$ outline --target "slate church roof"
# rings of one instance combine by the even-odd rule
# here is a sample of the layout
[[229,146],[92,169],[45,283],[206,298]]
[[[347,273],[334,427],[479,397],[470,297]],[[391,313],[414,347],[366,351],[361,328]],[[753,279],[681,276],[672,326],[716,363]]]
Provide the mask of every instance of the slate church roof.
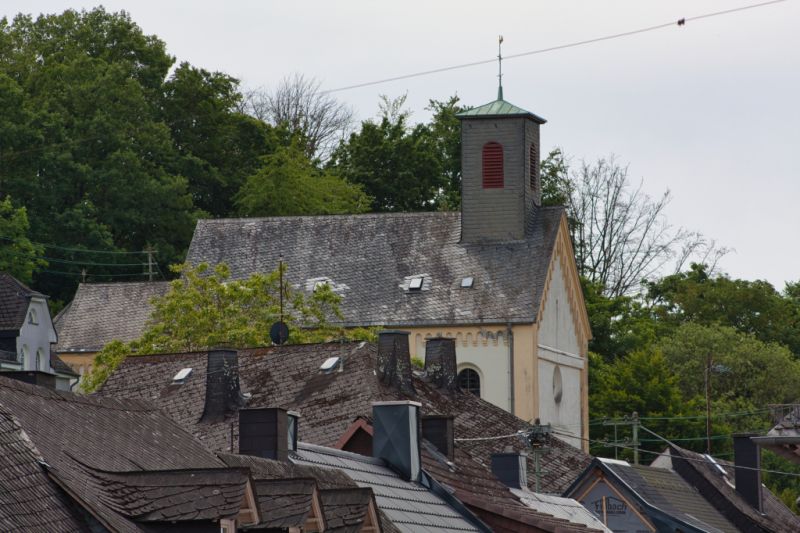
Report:
[[29,304],[30,298],[36,296],[43,298],[47,297],[31,289],[10,275],[5,273],[0,273],[0,332],[7,331],[15,331],[20,329],[24,323]]
[[[311,291],[317,281],[325,281],[343,298],[341,306],[345,325],[379,325],[390,326],[438,324],[535,323],[558,230],[565,209],[558,207],[538,208],[526,240],[487,244],[461,244],[461,213],[394,213],[330,216],[312,216],[202,220],[198,222],[187,257],[188,263],[228,263],[234,279],[247,277],[254,272],[271,272],[277,268],[281,254],[288,268],[288,280],[297,288]],[[409,291],[409,280],[417,275],[424,278],[421,291]],[[461,288],[462,279],[469,277],[475,281],[471,288]]]
[[152,311],[151,300],[155,297],[164,295],[169,290],[169,282],[140,282],[80,284],[72,302],[55,317],[54,324],[59,336],[55,351],[62,352],[100,351],[104,345],[113,340],[130,341],[139,337],[144,329]]

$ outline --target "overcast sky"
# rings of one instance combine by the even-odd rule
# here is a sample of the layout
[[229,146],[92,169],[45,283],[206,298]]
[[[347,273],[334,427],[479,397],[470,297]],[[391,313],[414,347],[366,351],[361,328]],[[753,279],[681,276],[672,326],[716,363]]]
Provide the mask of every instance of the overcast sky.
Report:
[[[672,224],[701,232],[735,251],[722,260],[722,269],[734,277],[768,280],[781,289],[785,281],[800,278],[800,0],[789,1],[605,42],[504,61],[504,98],[549,120],[542,130],[542,153],[561,146],[576,162],[614,154],[629,166],[630,177],[654,197],[669,189],[674,197],[667,214]],[[102,3],[109,11],[127,10],[146,33],[159,35],[177,60],[237,76],[245,87],[274,86],[282,77],[297,72],[320,79],[330,89],[421,71],[494,58],[498,34],[504,35],[504,56],[646,27],[754,3],[759,0],[623,1],[415,1],[294,1],[108,0]],[[395,97],[407,93],[414,120],[426,120],[426,101],[458,94],[466,105],[481,105],[496,96],[496,65],[490,64],[335,93],[363,119],[375,116],[379,94]],[[0,11],[4,16],[95,7],[98,3],[81,0],[2,0]]]

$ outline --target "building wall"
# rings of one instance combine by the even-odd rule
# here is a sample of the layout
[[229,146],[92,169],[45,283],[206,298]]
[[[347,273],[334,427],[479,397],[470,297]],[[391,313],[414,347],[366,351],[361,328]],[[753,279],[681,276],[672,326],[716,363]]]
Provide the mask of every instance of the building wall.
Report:
[[583,414],[584,397],[588,392],[583,383],[587,368],[585,355],[586,351],[577,329],[577,322],[570,300],[568,282],[561,260],[555,260],[552,267],[550,282],[548,286],[539,328],[538,349],[538,366],[539,404],[538,415],[542,423],[549,423],[562,434],[574,434],[576,438],[561,437],[574,446],[583,448],[584,420]]
[[507,330],[504,326],[493,325],[484,327],[473,326],[430,328],[406,328],[411,332],[410,341],[411,358],[416,357],[424,361],[426,339],[437,337],[447,337],[456,339],[456,355],[459,372],[467,367],[476,370],[481,380],[481,398],[510,412],[511,406],[509,382],[510,378],[510,356]]
[[[17,354],[26,353],[23,370],[41,370],[47,372],[52,372],[49,362],[50,350],[50,344],[57,341],[56,333],[51,320],[46,300],[41,298],[32,298],[24,322],[17,339]],[[30,323],[29,317],[32,310],[36,313],[36,324]],[[41,353],[40,364],[37,369],[37,353]]]
[[83,352],[79,353],[73,352],[59,352],[59,357],[77,373],[81,376],[91,371],[96,352]]

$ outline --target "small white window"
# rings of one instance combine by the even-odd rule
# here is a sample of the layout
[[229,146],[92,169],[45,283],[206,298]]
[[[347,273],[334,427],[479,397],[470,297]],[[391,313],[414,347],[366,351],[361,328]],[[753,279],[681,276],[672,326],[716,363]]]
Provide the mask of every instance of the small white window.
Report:
[[182,368],[173,378],[173,383],[180,384],[184,383],[189,376],[190,376],[192,372],[192,368]]
[[409,285],[409,290],[413,291],[417,291],[421,290],[423,283],[424,277],[415,277],[410,280]]
[[37,325],[38,321],[36,311],[35,309],[31,309],[28,316],[28,323],[33,325]]
[[327,359],[326,359],[320,367],[320,370],[325,373],[329,373],[341,369],[341,357],[332,357]]
[[474,283],[474,278],[472,277],[463,277],[461,281],[461,288],[472,288]]

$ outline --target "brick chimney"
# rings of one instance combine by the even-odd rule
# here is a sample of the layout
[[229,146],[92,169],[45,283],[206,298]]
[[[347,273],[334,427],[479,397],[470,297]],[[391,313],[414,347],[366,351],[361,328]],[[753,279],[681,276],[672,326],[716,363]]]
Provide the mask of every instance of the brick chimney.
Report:
[[425,370],[432,382],[436,387],[445,391],[458,391],[457,373],[456,350],[455,339],[442,337],[427,340],[425,348]]
[[405,394],[411,396],[416,396],[416,391],[413,384],[411,363],[409,347],[409,331],[386,330],[379,333],[377,363],[377,375],[379,380],[385,384],[393,386]]
[[754,433],[733,434],[735,474],[735,487],[737,492],[755,509],[762,513],[762,487],[760,467],[761,463],[760,449],[756,443],[752,441],[750,437],[760,436]]
[[210,423],[222,421],[227,415],[235,412],[243,403],[240,388],[238,372],[238,356],[235,350],[215,349],[209,351],[207,357],[206,384],[205,406],[201,421]]
[[419,439],[419,422],[418,417],[420,402],[406,401],[373,402],[373,457],[382,459],[406,480],[419,481],[421,466]]
[[239,454],[254,456],[281,461],[288,461],[288,451],[296,451],[297,447],[299,419],[299,414],[279,408],[252,408],[239,410]]
[[527,454],[508,451],[508,452],[492,454],[491,459],[491,469],[496,478],[510,488],[521,489],[527,487]]
[[422,417],[422,436],[428,441],[443,455],[450,461],[454,461],[454,419],[452,416],[438,415],[428,415]]

